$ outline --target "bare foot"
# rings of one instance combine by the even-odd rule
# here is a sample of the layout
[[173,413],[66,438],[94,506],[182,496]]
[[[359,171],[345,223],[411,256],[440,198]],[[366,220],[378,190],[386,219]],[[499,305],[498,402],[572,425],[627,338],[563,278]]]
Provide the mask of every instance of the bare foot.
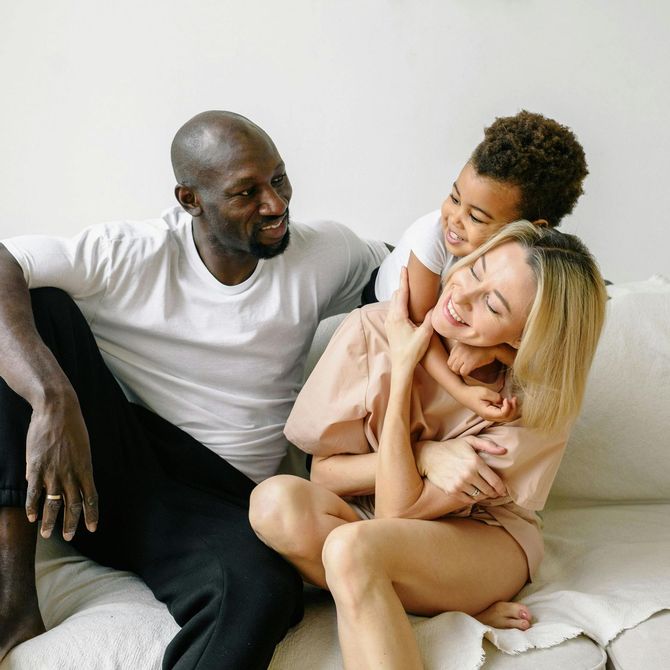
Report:
[[45,632],[45,627],[36,603],[32,605],[24,607],[22,612],[13,612],[12,615],[4,612],[0,617],[0,663],[13,648],[21,643],[39,635]]
[[35,581],[35,551],[36,529],[34,525],[29,523],[22,508],[2,507],[0,511],[0,663],[15,646],[46,631],[39,609]]
[[523,604],[516,602],[497,602],[475,616],[477,620],[486,625],[500,629],[512,629],[527,630],[531,625],[531,614],[528,608]]

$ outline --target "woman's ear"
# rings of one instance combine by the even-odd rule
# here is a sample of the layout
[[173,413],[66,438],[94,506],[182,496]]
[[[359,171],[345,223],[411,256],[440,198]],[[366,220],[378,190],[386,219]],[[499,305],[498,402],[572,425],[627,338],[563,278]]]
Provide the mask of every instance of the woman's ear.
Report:
[[193,217],[199,217],[202,213],[202,209],[199,204],[197,193],[189,187],[178,184],[175,188],[175,196],[180,205]]
[[532,221],[533,225],[540,226],[545,226],[549,227],[549,222],[545,219],[539,219]]

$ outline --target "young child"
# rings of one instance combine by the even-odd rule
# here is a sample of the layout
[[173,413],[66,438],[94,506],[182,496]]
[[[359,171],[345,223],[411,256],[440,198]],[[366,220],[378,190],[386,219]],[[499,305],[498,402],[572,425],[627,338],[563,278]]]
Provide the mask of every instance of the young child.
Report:
[[[454,263],[477,248],[508,223],[520,219],[527,219],[538,225],[558,226],[563,217],[571,212],[583,191],[582,184],[588,172],[583,149],[571,129],[539,114],[522,111],[514,116],[497,118],[485,131],[484,140],[478,145],[458,176],[440,210],[421,217],[406,230],[395,249],[383,262],[378,271],[374,286],[375,300],[389,300],[397,287],[400,268],[404,265],[408,267],[410,295],[409,309],[412,320],[419,325],[436,302],[442,278]],[[422,364],[432,377],[458,401],[485,419],[498,422],[513,420],[519,416],[516,398],[502,398],[498,393],[478,385],[469,385],[462,380],[476,370],[475,376],[485,380],[486,365],[512,364],[515,354],[514,342],[490,349],[459,344],[447,353],[435,334]],[[489,308],[494,319],[497,313]]]

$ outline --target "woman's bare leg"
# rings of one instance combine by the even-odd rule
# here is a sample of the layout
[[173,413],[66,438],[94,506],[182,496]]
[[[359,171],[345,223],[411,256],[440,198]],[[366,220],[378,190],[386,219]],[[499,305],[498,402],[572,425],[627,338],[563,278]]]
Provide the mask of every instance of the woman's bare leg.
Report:
[[423,668],[418,647],[405,611],[427,616],[447,611],[461,611],[474,615],[488,608],[495,602],[509,600],[521,589],[528,577],[526,557],[518,544],[504,529],[465,519],[433,521],[397,519],[381,519],[348,524],[332,531],[326,541],[323,554],[327,582],[337,604],[339,635],[346,669],[375,668],[411,670]]
[[359,520],[358,516],[343,499],[323,487],[301,478],[289,475],[280,475],[267,479],[256,487],[251,495],[249,516],[252,527],[261,540],[295,566],[305,580],[322,588],[327,588],[321,555],[325,539],[333,529],[341,525]]

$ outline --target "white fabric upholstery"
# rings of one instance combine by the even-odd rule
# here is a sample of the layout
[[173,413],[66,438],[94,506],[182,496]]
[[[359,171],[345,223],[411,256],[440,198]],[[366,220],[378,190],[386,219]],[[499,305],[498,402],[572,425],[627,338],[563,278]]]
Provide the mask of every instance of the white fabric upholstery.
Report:
[[[448,613],[429,619],[413,618],[427,669],[456,670],[604,669],[606,649],[610,655],[609,667],[619,670],[665,667],[670,656],[670,604],[670,442],[667,417],[670,404],[670,283],[658,276],[646,282],[612,288],[606,328],[591,375],[583,412],[577,423],[544,516],[547,553],[536,580],[519,597],[531,607],[536,619],[530,631],[491,631],[463,613]],[[40,542],[37,569],[40,603],[49,632],[16,648],[0,667],[4,670],[107,668],[159,668],[162,650],[177,628],[173,619],[136,577],[106,569],[76,555],[60,541]],[[328,670],[341,668],[334,608],[327,594],[309,591],[306,617],[277,649],[271,670]],[[316,357],[337,323],[332,320],[321,329],[311,358]],[[529,649],[517,656],[498,650]]]
[[553,499],[613,501],[670,501],[670,475],[667,468],[669,439],[667,418],[670,414],[670,281],[656,275],[647,281],[609,288],[611,299],[608,304],[607,322],[590,375],[584,406],[573,430],[568,449],[552,490]]
[[625,631],[612,642],[607,649],[613,670],[631,670],[635,668],[648,669],[658,669],[667,668],[670,664],[670,611],[663,611],[651,617],[641,625]]

